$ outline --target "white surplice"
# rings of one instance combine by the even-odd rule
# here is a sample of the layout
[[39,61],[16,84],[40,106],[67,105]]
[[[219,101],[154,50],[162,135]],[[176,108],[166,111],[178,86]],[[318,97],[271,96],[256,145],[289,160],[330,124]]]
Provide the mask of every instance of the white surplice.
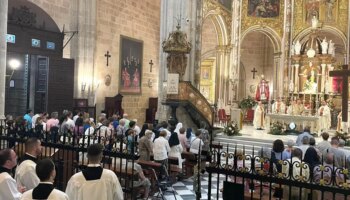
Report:
[[285,110],[286,108],[284,103],[282,102],[275,102],[272,106],[272,113],[275,114],[285,114]]
[[327,131],[331,126],[331,114],[330,109],[326,104],[325,106],[321,106],[318,110],[318,114],[320,117],[320,122],[319,126],[321,131]]
[[100,179],[87,181],[84,176],[82,172],[80,172],[72,176],[67,185],[66,190],[66,194],[68,195],[69,199],[80,200],[94,199],[99,200],[123,200],[123,192],[119,181],[116,175],[113,171],[104,168]]
[[264,109],[263,107],[258,105],[255,110],[254,114],[254,118],[253,122],[254,128],[258,129],[261,128],[263,129],[264,127],[265,122]]
[[40,181],[37,175],[35,170],[36,166],[36,163],[31,160],[24,160],[16,169],[15,178],[18,185],[26,187],[26,190],[30,190],[34,188],[38,185]]
[[16,182],[7,172],[4,172],[0,173],[0,199],[3,200],[18,200],[21,198],[22,194],[18,191]]

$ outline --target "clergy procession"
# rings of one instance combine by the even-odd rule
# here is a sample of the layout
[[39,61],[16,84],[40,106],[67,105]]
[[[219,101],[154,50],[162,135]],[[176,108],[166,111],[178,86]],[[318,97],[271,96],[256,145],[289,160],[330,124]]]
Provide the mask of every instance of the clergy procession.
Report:
[[0,0],[0,200],[29,200],[34,199],[63,200],[146,200],[154,199],[171,200],[245,200],[266,199],[293,200],[350,200],[350,153],[349,116],[350,0],[126,0]]

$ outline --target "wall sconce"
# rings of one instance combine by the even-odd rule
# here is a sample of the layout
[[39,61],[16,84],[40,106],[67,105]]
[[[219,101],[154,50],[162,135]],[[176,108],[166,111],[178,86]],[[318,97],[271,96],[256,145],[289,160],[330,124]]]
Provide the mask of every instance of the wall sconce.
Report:
[[86,88],[86,82],[82,82],[81,87],[81,92],[84,92]]
[[11,70],[12,68],[12,73],[9,75],[5,75],[7,78],[8,76],[11,81],[12,79],[12,77],[16,69],[17,70],[20,66],[21,64],[19,60],[17,59],[12,59],[8,61],[8,63],[10,67]]

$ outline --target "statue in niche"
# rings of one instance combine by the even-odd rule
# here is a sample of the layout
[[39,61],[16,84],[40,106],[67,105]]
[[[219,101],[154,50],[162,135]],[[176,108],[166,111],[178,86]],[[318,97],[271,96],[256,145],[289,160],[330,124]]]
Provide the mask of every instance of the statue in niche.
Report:
[[304,92],[307,93],[316,93],[317,91],[317,85],[316,81],[315,72],[314,70],[311,70],[310,75],[307,79],[304,85]]
[[324,38],[321,44],[322,50],[322,54],[327,54],[328,46],[328,42],[327,44],[326,38]]
[[330,40],[328,46],[328,54],[330,54],[334,56],[335,56],[335,45],[334,47],[335,44],[331,41],[333,40]]
[[316,19],[319,19],[319,1],[315,0],[308,0],[305,5],[306,13],[306,17],[305,21],[312,24],[312,20],[315,16]]
[[326,0],[326,2],[325,2],[327,7],[326,16],[327,21],[332,21],[333,19],[333,11],[334,5],[336,1],[337,0]]
[[261,80],[257,87],[256,94],[256,100],[259,101],[268,101],[269,99],[269,93],[270,95],[268,81],[265,80],[264,75],[261,75]]

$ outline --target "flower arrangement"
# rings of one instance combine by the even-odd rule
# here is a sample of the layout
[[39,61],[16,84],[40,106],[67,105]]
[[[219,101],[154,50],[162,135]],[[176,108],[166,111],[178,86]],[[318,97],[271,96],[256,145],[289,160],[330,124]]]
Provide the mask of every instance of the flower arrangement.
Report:
[[240,101],[239,106],[240,108],[244,110],[253,108],[257,103],[251,96],[248,96],[248,98],[246,98]]
[[284,134],[285,129],[283,124],[280,122],[274,122],[270,127],[270,129],[269,134],[276,135],[280,135]]
[[225,134],[229,136],[242,135],[238,132],[240,131],[238,127],[238,124],[235,122],[230,122],[226,125],[228,126],[225,126],[223,131],[224,133]]

